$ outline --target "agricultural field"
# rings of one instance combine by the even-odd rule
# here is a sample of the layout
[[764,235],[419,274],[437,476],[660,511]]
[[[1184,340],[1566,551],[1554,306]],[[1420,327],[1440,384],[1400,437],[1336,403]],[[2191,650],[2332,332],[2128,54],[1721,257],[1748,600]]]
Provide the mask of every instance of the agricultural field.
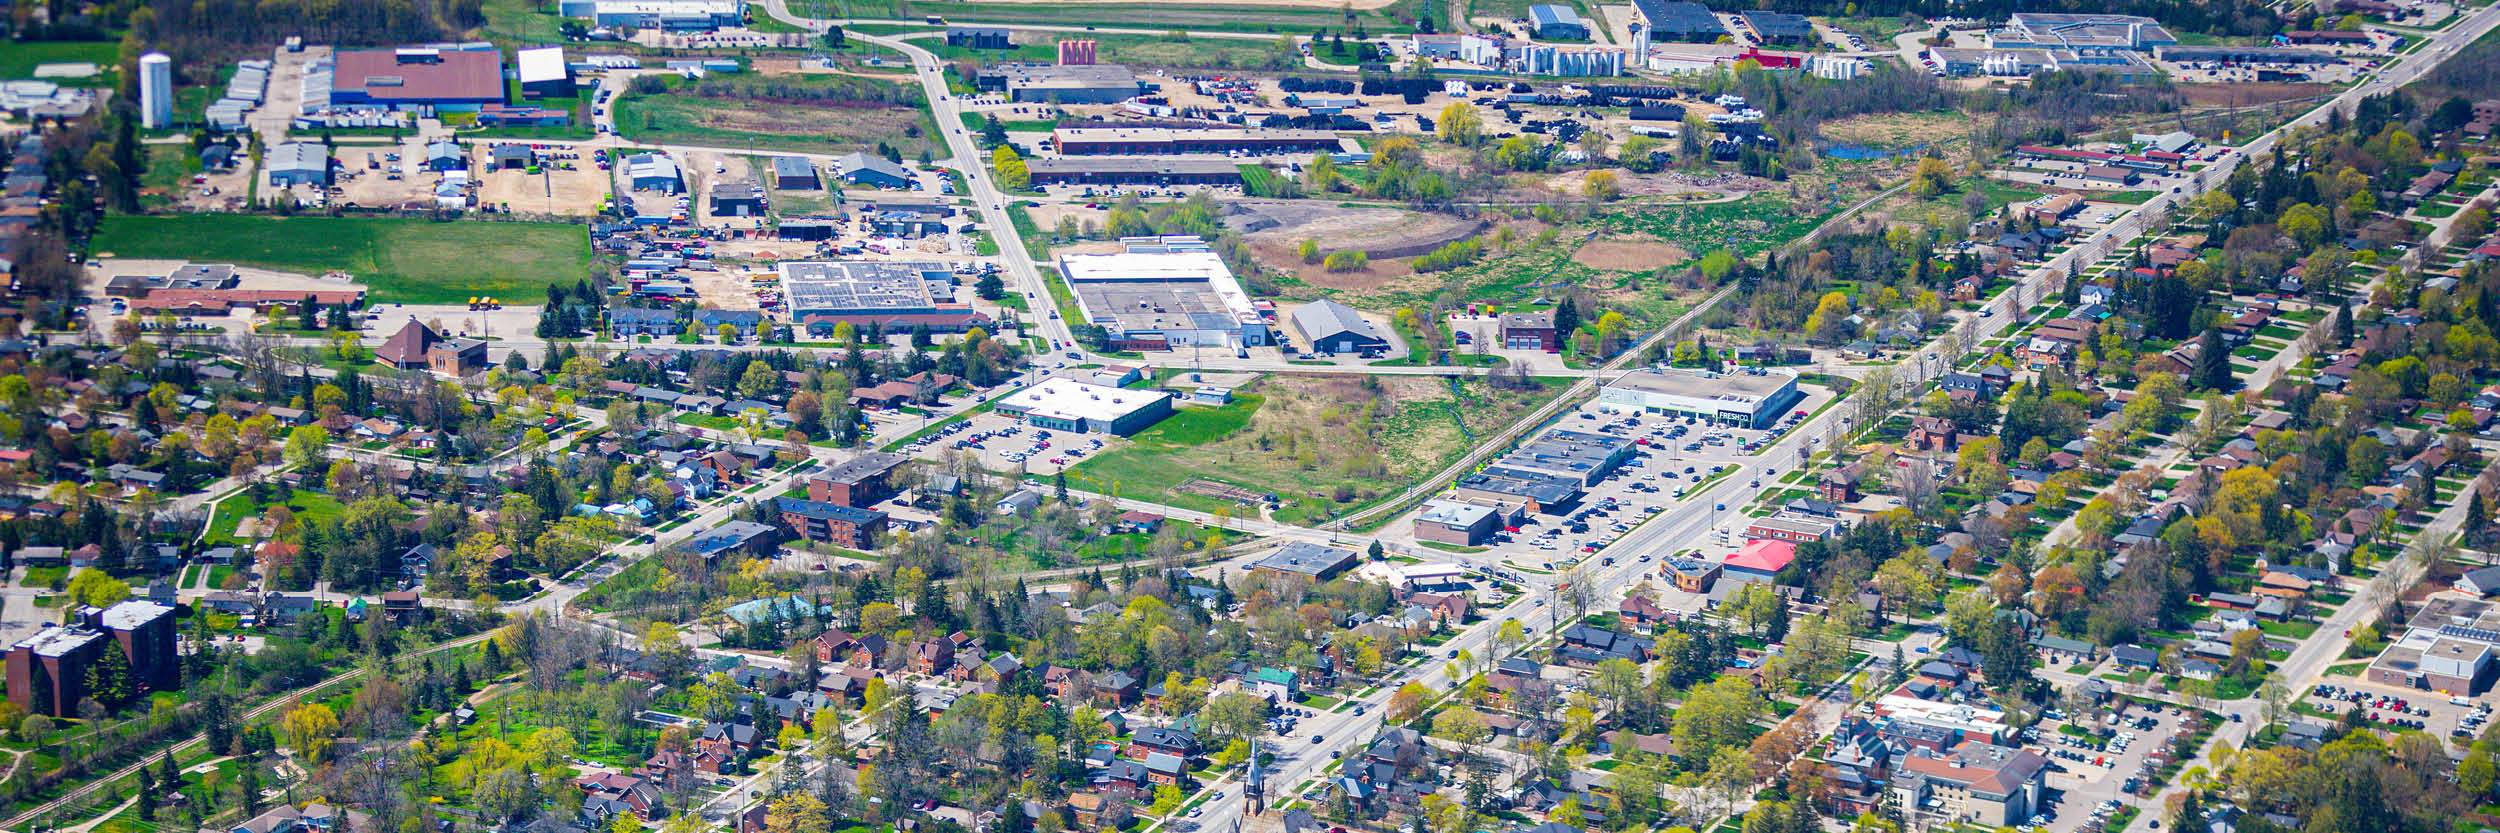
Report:
[[1454,381],[1434,378],[1269,375],[1237,391],[1234,403],[1219,407],[1188,407],[1116,448],[1068,470],[1072,486],[1122,495],[1150,495],[1183,507],[1245,516],[1257,510],[1210,494],[1231,487],[1279,497],[1275,520],[1304,524],[1321,522],[1397,492],[1439,469],[1473,445],[1475,437],[1510,422],[1560,391],[1558,382],[1523,391],[1500,390],[1481,380]]
[[895,83],[849,76],[777,76],[770,78],[716,78],[701,82],[669,77],[666,95],[626,94],[615,103],[617,130],[635,141],[823,153],[870,150],[884,143],[907,158],[938,150],[935,125],[917,100],[917,90]]
[[586,235],[578,224],[462,221],[444,222],[415,218],[272,217],[217,214],[166,216],[110,216],[103,221],[91,247],[97,255],[232,263],[315,275],[334,270],[343,271],[368,288],[371,302],[450,305],[480,294],[514,298],[541,297],[547,284],[570,285],[588,275],[590,254]]
[[119,43],[115,41],[57,41],[13,42],[0,49],[0,78],[13,79],[32,78],[37,65],[55,63],[91,63],[97,65],[99,72],[93,77],[82,79],[52,79],[64,86],[111,87],[117,73],[116,63],[119,55]]

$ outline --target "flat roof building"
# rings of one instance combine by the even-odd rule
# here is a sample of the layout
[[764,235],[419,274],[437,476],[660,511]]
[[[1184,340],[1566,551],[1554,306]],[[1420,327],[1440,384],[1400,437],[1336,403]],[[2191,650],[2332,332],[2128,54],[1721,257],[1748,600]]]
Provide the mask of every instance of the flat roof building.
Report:
[[473,111],[483,104],[505,102],[504,57],[499,49],[451,49],[436,47],[403,47],[394,49],[346,50],[334,55],[330,100],[333,105],[373,105],[401,109],[444,109]]
[[1599,401],[1609,404],[1638,408],[1645,411],[1692,415],[1726,424],[1762,429],[1777,421],[1781,413],[1802,399],[1794,373],[1776,372],[1722,374],[1673,368],[1654,368],[1631,372],[1600,389]]
[[954,272],[949,265],[932,262],[838,261],[785,261],[777,264],[785,303],[794,322],[829,327],[843,322],[865,329],[872,325],[887,331],[925,326],[936,332],[958,332],[987,323],[988,319],[967,305],[954,303]]
[[2138,15],[2019,12],[2011,15],[2007,24],[1988,34],[1989,46],[1997,48],[2115,48],[2141,51],[2178,44],[2178,40],[2155,19]]
[[1753,10],[1742,13],[1741,18],[1763,43],[1807,43],[1813,39],[1814,33],[1810,21],[1801,15],[1763,10]]
[[1242,181],[1241,167],[1231,160],[1218,158],[1089,157],[1059,156],[1028,159],[1027,165],[1033,183],[1039,185],[1069,184],[1218,185],[1239,185]]
[[1172,393],[1156,390],[1133,390],[1100,385],[1053,376],[999,400],[994,408],[1042,428],[1083,433],[1094,432],[1127,435],[1154,425],[1172,413]]
[[1635,58],[1645,59],[1648,45],[1652,42],[1712,42],[1729,33],[1718,17],[1702,4],[1680,0],[1634,0],[1635,15],[1647,26],[1634,32]]
[[1525,504],[1529,511],[1552,513],[1577,501],[1583,492],[1583,484],[1578,479],[1554,474],[1495,465],[1463,476],[1454,485],[1454,495],[1463,500],[1478,500],[1512,504]]
[[1100,104],[1118,103],[1141,94],[1145,87],[1129,67],[1113,64],[1063,65],[1009,64],[984,69],[977,79],[981,90],[1004,90],[1010,101],[1025,102]]
[[574,91],[574,81],[562,47],[549,46],[523,49],[516,51],[516,79],[523,97],[528,98],[571,96]]
[[613,28],[657,29],[671,31],[702,31],[743,25],[746,11],[746,0],[562,0],[560,8],[563,16],[590,19],[595,26]]
[[775,188],[783,190],[821,190],[823,186],[813,162],[807,158],[796,156],[775,156],[770,159]]
[[1491,506],[1455,500],[1435,500],[1427,503],[1415,521],[1414,534],[1420,540],[1471,546],[1481,543],[1500,528],[1498,514]]
[[1273,341],[1267,323],[1222,258],[1194,238],[1133,238],[1124,253],[1063,255],[1058,262],[1059,271],[1070,287],[1086,323],[1105,329],[1114,349],[1165,350],[1185,346],[1217,347],[1264,346]]
[[1249,566],[1250,570],[1276,574],[1297,575],[1323,582],[1352,568],[1357,562],[1358,552],[1298,541],[1289,543]]
[[1585,485],[1594,485],[1613,472],[1630,458],[1636,447],[1634,440],[1623,437],[1562,429],[1556,429],[1541,435],[1501,458],[1500,464],[1509,467],[1541,471],[1577,478]]
[[1052,144],[1059,154],[1069,156],[1096,155],[1148,155],[1247,153],[1336,152],[1344,145],[1337,133],[1323,130],[1247,128],[1092,127],[1065,127],[1054,130]]

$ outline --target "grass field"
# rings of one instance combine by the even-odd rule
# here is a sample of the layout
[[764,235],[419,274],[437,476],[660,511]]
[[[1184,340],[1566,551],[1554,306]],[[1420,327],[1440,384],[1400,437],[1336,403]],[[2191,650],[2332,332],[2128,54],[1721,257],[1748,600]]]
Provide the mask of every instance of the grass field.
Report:
[[[836,152],[874,149],[881,141],[910,158],[935,149],[936,128],[924,106],[863,102],[840,104],[793,100],[768,101],[755,97],[686,94],[693,88],[683,79],[669,78],[670,95],[624,95],[615,103],[618,131],[637,141],[809,152]],[[776,77],[767,83],[812,92],[834,91],[847,85],[887,83],[846,76],[803,79]],[[702,89],[725,90],[746,82],[724,82]]]
[[21,42],[11,41],[0,45],[0,79],[31,79],[37,65],[52,63],[93,63],[99,67],[98,75],[85,79],[50,79],[67,86],[110,86],[117,72],[115,65],[119,55],[119,44],[113,41],[47,41]]
[[[253,500],[248,492],[235,495],[217,504],[202,542],[210,546],[245,544],[233,534],[242,519],[266,515],[269,505]],[[344,506],[334,498],[319,493],[297,490],[285,501],[297,519],[307,522],[320,518],[335,519],[344,511]],[[212,578],[222,578],[212,574]]]
[[169,216],[107,216],[93,242],[94,252],[124,257],[215,261],[312,274],[341,269],[369,288],[369,300],[385,303],[452,304],[483,293],[512,298],[539,298],[548,284],[571,284],[587,276],[590,253],[584,228],[570,223],[442,222],[416,218],[286,218],[216,214]]
[[1249,514],[1252,508],[1177,489],[1194,480],[1214,481],[1280,497],[1275,519],[1306,524],[1335,517],[1406,487],[1443,466],[1474,443],[1474,439],[1519,416],[1560,389],[1553,384],[1535,391],[1501,391],[1480,382],[1463,382],[1455,395],[1445,380],[1408,377],[1359,379],[1316,376],[1269,375],[1239,391],[1233,404],[1211,408],[1185,408],[1116,449],[1070,469],[1071,481],[1089,489],[1124,495],[1148,495],[1188,508]]

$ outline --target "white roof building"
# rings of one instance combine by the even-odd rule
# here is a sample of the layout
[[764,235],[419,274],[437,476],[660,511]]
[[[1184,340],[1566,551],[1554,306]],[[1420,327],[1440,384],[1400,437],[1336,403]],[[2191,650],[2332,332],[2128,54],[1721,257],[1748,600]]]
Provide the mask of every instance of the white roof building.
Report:
[[520,49],[516,54],[517,78],[524,85],[537,82],[562,80],[567,77],[567,67],[562,47],[545,47]]

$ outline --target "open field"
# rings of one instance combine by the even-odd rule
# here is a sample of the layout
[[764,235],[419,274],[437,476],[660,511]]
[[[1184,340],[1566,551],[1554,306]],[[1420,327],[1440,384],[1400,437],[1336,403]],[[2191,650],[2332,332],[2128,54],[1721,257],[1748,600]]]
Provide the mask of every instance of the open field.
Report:
[[1573,255],[1574,262],[1594,269],[1620,271],[1636,271],[1655,268],[1664,264],[1679,263],[1689,259],[1690,253],[1679,247],[1666,243],[1633,239],[1597,239],[1582,245]]
[[[1100,61],[1148,67],[1165,67],[1195,69],[1288,70],[1304,66],[1297,48],[1281,33],[1276,40],[1204,37],[1134,35],[1113,33],[1094,35]],[[1004,50],[949,46],[933,39],[923,43],[942,59],[971,58],[990,63],[1017,61],[1055,63],[1057,41],[1065,32],[1019,31],[1010,34],[1014,49]]]
[[1086,488],[1165,500],[1184,507],[1246,515],[1255,509],[1181,487],[1196,482],[1229,485],[1280,497],[1276,519],[1300,524],[1323,521],[1390,494],[1437,470],[1473,444],[1475,435],[1490,432],[1558,392],[1558,384],[1531,391],[1499,391],[1480,381],[1459,382],[1456,396],[1446,379],[1269,375],[1241,389],[1232,405],[1209,408],[1189,407],[1119,447],[1069,469],[1070,479]]
[[792,12],[813,17],[914,20],[933,15],[954,22],[998,22],[1043,25],[1094,25],[1139,28],[1291,33],[1307,33],[1319,28],[1346,29],[1346,12],[1352,10],[1356,25],[1373,35],[1412,32],[1412,17],[1422,0],[1353,0],[1351,4],[1329,0],[1264,0],[1254,3],[1214,3],[1183,0],[1044,2],[1029,0],[966,2],[929,2],[925,0],[791,0]]
[[50,63],[94,63],[100,71],[93,77],[82,79],[49,79],[66,86],[95,87],[110,87],[117,72],[115,64],[119,54],[119,44],[114,41],[52,41],[20,42],[12,41],[0,47],[0,79],[29,79],[38,65]]
[[1817,131],[1822,137],[1835,142],[1881,149],[1901,149],[1941,143],[1969,136],[1973,125],[1969,115],[1948,113],[1898,113],[1892,114],[1857,116],[1823,123]]
[[584,229],[577,224],[458,221],[444,222],[412,218],[283,218],[239,215],[197,214],[173,216],[113,216],[105,219],[93,243],[95,253],[127,257],[223,262],[310,274],[340,270],[369,288],[369,300],[382,303],[455,304],[481,293],[512,298],[539,298],[549,283],[569,285],[588,275],[589,251]]
[[[624,94],[615,105],[618,131],[636,141],[825,153],[874,149],[880,142],[889,145],[908,158],[933,149],[935,128],[924,108],[840,94],[859,85],[895,86],[887,82],[850,76],[778,76],[765,83],[692,84],[671,77],[669,95]],[[802,96],[774,94],[775,90],[806,94]]]

